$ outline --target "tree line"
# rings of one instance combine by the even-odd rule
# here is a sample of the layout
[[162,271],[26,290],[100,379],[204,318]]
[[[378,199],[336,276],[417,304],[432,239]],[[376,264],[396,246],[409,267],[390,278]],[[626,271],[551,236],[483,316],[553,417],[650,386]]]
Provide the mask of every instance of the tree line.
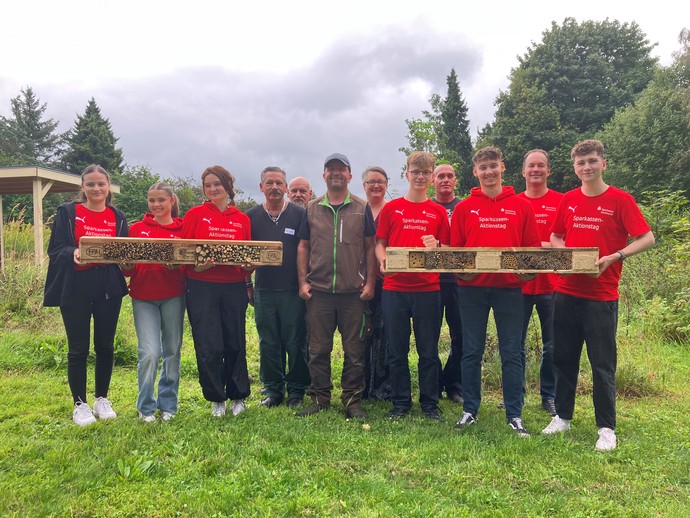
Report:
[[687,28],[682,30],[678,39],[680,47],[670,67],[662,67],[651,53],[654,47],[637,24],[606,20],[577,23],[573,18],[566,18],[560,25],[555,22],[542,35],[542,41],[531,45],[523,55],[518,57],[519,65],[510,72],[508,89],[497,94],[495,120],[480,130],[475,142],[471,144],[466,105],[455,69],[448,74],[446,97],[435,94],[429,99],[430,109],[422,113],[422,117],[407,119],[407,145],[399,150],[423,149],[436,154],[440,162],[453,164],[457,172],[459,193],[464,196],[476,182],[472,175],[471,157],[474,150],[487,145],[496,145],[504,151],[506,165],[504,183],[512,185],[520,191],[524,189],[521,169],[524,152],[538,147],[549,152],[552,164],[551,188],[564,191],[574,188],[578,182],[572,171],[570,151],[576,141],[592,138],[600,139],[606,144],[608,158],[607,181],[642,198],[644,193],[662,190],[681,191],[685,198],[690,197],[690,60],[690,35]]
[[[483,127],[473,141],[470,132],[467,107],[456,71],[452,68],[446,79],[446,95],[433,94],[421,117],[407,119],[407,143],[399,151],[425,150],[436,154],[439,163],[449,163],[456,169],[458,193],[465,196],[476,182],[472,174],[472,151],[489,144],[502,148],[506,159],[504,182],[522,190],[521,164],[524,152],[537,147],[549,152],[552,163],[551,187],[563,191],[577,186],[569,155],[573,143],[586,138],[598,138],[606,144],[609,163],[606,180],[638,197],[661,190],[681,192],[686,199],[690,197],[690,34],[685,28],[678,37],[679,47],[670,66],[663,68],[651,54],[654,47],[636,23],[621,23],[615,20],[576,22],[572,17],[543,31],[540,43],[533,43],[519,59],[519,65],[510,71],[508,90],[499,92],[495,100],[496,111],[493,122]],[[90,162],[103,165],[122,188],[116,202],[131,219],[137,219],[147,210],[144,192],[161,177],[143,165],[127,166],[109,121],[92,97],[69,131],[58,133],[58,122],[44,117],[46,109],[30,86],[10,101],[11,116],[0,118],[0,165],[39,165],[79,174]],[[178,193],[183,211],[204,199],[197,178],[167,178]],[[32,206],[31,195],[5,196],[10,219],[20,213],[31,223],[32,213],[21,209]],[[49,194],[44,201],[44,215],[54,214],[56,206],[73,195]],[[238,204],[243,210],[257,203],[239,193]]]

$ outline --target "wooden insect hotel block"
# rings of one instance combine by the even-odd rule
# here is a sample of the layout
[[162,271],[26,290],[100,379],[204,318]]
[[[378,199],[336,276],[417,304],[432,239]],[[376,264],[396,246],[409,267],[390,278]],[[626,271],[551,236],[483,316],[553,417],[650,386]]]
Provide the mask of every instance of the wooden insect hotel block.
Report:
[[123,238],[93,237],[85,236],[80,239],[80,258],[83,263],[137,263],[200,264],[209,261],[219,264],[229,265],[278,266],[282,265],[282,243],[278,241],[248,241],[169,239]]
[[597,273],[598,269],[595,264],[599,255],[598,248],[532,248],[524,247],[502,248],[456,248],[452,247],[434,248],[402,248],[388,247],[386,266],[388,272],[442,272],[477,273]]

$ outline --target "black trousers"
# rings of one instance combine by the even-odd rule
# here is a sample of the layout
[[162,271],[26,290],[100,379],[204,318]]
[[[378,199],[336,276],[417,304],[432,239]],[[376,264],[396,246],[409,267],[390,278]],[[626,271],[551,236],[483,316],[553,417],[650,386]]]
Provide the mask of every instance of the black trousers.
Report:
[[572,419],[583,343],[586,343],[588,358],[592,369],[593,383],[593,400],[597,427],[616,428],[616,381],[617,353],[616,336],[618,317],[618,301],[597,301],[556,293],[554,313],[554,349],[553,360],[556,376],[555,404],[558,416],[564,419]]
[[247,290],[244,282],[234,283],[217,283],[188,279],[186,303],[195,349],[200,383],[204,397],[209,401],[217,402],[247,398],[251,394],[246,359],[246,310],[248,302]]
[[455,283],[441,282],[440,286],[441,300],[441,309],[442,315],[445,311],[445,317],[449,330],[451,343],[448,358],[440,376],[440,381],[439,396],[444,388],[448,396],[454,393],[462,395],[462,368],[461,364],[463,340],[462,325],[458,301],[458,285]]
[[89,354],[91,318],[93,318],[95,363],[95,397],[107,397],[113,368],[114,339],[120,312],[122,297],[106,295],[106,268],[92,267],[86,270],[74,272],[73,303],[69,306],[60,306],[68,341],[68,380],[74,401],[86,402],[87,360]]

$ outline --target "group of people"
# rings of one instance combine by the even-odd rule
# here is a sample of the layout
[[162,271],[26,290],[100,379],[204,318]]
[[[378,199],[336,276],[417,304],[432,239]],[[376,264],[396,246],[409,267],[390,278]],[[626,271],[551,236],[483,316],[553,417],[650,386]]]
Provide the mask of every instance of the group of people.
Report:
[[[243,412],[250,389],[246,358],[245,317],[248,304],[253,304],[259,344],[263,408],[286,404],[304,418],[330,408],[332,393],[331,357],[336,329],[340,332],[343,351],[341,401],[347,418],[366,418],[364,398],[390,400],[390,419],[404,418],[412,410],[412,392],[408,358],[412,331],[418,356],[419,405],[425,418],[443,421],[438,402],[444,391],[449,399],[464,406],[457,430],[475,426],[481,400],[482,363],[489,313],[493,309],[502,368],[503,404],[509,429],[521,436],[530,435],[521,419],[525,393],[525,338],[534,306],[538,310],[543,344],[540,383],[542,407],[553,416],[545,435],[568,430],[572,419],[582,346],[586,344],[593,375],[595,416],[599,434],[597,450],[615,449],[615,383],[618,286],[623,259],[652,247],[654,238],[632,196],[603,182],[606,163],[603,144],[596,140],[579,141],[570,154],[581,186],[563,195],[547,187],[551,168],[547,151],[536,149],[525,153],[522,170],[527,190],[520,194],[502,183],[503,155],[497,147],[483,147],[473,157],[473,173],[479,183],[463,201],[455,195],[456,173],[449,164],[436,166],[433,154],[417,151],[408,155],[404,174],[409,186],[402,197],[386,202],[388,176],[381,167],[368,167],[362,175],[366,200],[350,193],[351,167],[348,157],[335,152],[324,160],[325,193],[316,199],[306,178],[295,178],[288,184],[286,173],[279,167],[264,168],[258,185],[266,200],[243,214],[234,205],[234,177],[221,166],[211,166],[202,173],[203,194],[209,200],[180,217],[178,200],[169,185],[157,182],[148,192],[149,213],[129,229],[123,213],[110,204],[110,179],[105,169],[93,164],[83,172],[81,200],[59,206],[51,234],[44,306],[59,306],[68,336],[68,379],[74,402],[73,421],[81,426],[117,416],[107,398],[113,363],[113,344],[122,298],[130,289],[138,342],[139,417],[146,422],[171,419],[177,411],[183,321],[186,308],[193,337],[201,388],[216,417],[225,415],[229,400],[233,416]],[[599,247],[598,275],[386,272],[389,247],[447,247]],[[281,241],[284,249],[281,266],[230,266],[208,262],[194,267],[157,264],[82,264],[77,243],[82,236]],[[94,323],[95,401],[91,409],[86,400],[86,367],[91,319]],[[445,367],[440,360],[438,345],[444,312],[450,335],[450,351]],[[154,391],[160,363],[157,398]],[[426,196],[433,184],[434,198]]]

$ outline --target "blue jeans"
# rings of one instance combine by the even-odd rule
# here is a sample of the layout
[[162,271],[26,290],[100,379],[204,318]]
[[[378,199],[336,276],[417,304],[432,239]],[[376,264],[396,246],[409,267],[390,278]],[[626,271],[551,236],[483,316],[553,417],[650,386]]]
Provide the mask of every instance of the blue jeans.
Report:
[[[157,408],[164,412],[176,413],[178,406],[178,393],[180,377],[180,361],[185,303],[185,297],[184,295],[163,300],[132,300],[133,312],[138,342],[138,381],[139,391],[136,407],[144,415],[152,415]],[[163,358],[158,386],[158,401],[154,396],[154,387],[160,358]]]
[[459,286],[459,304],[463,328],[462,379],[463,385],[464,411],[476,415],[481,402],[482,360],[485,347],[489,311],[493,308],[498,337],[499,352],[502,366],[503,397],[507,419],[521,416],[524,399],[523,392],[523,374],[520,339],[523,319],[523,296],[520,288],[510,288]]
[[525,343],[530,320],[535,306],[539,317],[542,337],[542,355],[540,369],[540,392],[542,399],[555,399],[555,377],[553,363],[553,354],[554,332],[553,324],[554,304],[554,293],[533,295],[528,294],[523,295],[524,301],[523,305],[524,309],[521,345],[522,345],[521,354],[523,373],[523,395],[524,388],[526,357]]
[[439,364],[438,343],[441,324],[440,291],[424,292],[399,292],[384,289],[382,295],[383,324],[388,333],[391,391],[391,398],[394,408],[410,409],[412,405],[410,372],[408,359],[411,332],[410,319],[414,330],[415,342],[418,355],[418,373],[420,397],[420,406],[424,409],[431,409],[437,407],[439,395]]

